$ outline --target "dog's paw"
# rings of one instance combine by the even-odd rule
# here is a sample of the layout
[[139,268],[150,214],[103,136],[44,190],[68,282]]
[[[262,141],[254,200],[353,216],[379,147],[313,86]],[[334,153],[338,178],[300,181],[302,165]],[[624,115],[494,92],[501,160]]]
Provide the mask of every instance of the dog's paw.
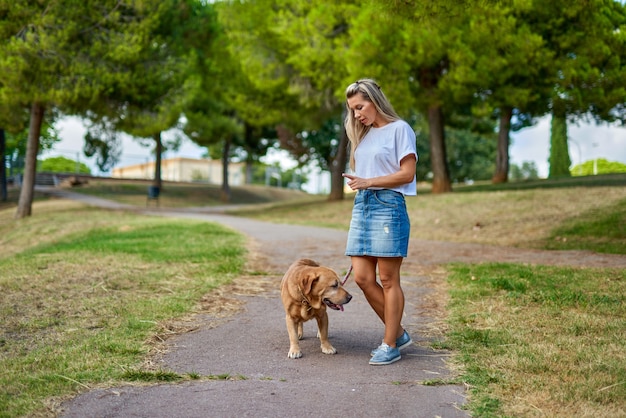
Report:
[[303,357],[301,352],[289,352],[288,354],[288,358],[295,359]]
[[336,350],[332,345],[321,345],[321,349],[324,354],[336,354],[337,351]]
[[288,354],[288,358],[294,359],[301,358],[302,356],[302,352],[298,350],[299,351],[294,351],[290,350]]

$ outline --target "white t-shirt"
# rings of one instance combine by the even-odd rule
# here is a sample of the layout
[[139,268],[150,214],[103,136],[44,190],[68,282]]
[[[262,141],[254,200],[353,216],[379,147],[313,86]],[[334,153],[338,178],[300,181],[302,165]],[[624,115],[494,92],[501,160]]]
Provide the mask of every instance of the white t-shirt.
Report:
[[[417,160],[416,141],[416,135],[410,125],[403,120],[398,120],[377,128],[372,126],[355,151],[355,176],[363,178],[372,178],[397,173],[400,169],[400,162],[405,156],[413,154]],[[390,189],[407,195],[416,195],[416,178],[411,182]]]

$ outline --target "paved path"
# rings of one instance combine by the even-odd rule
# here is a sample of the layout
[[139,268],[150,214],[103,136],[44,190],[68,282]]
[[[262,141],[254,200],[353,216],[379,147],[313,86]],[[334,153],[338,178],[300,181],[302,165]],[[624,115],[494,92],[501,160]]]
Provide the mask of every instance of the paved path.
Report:
[[265,291],[251,296],[226,295],[242,302],[242,311],[225,319],[221,315],[202,314],[197,319],[199,326],[196,331],[183,334],[168,341],[168,350],[157,360],[157,366],[183,374],[194,373],[204,376],[230,375],[237,378],[230,380],[208,380],[146,386],[125,386],[84,392],[63,405],[62,417],[311,417],[315,416],[342,417],[392,416],[397,417],[467,417],[467,413],[461,409],[465,399],[464,387],[459,385],[424,386],[420,382],[453,377],[446,361],[450,354],[428,348],[428,305],[435,279],[429,272],[438,264],[453,261],[467,262],[488,261],[521,262],[565,265],[626,266],[626,256],[607,256],[584,252],[549,252],[511,249],[469,244],[455,244],[413,240],[405,266],[412,276],[403,276],[406,304],[404,324],[417,342],[402,353],[402,360],[391,365],[374,367],[368,364],[369,352],[382,338],[383,328],[351,279],[346,286],[354,297],[343,312],[330,311],[330,340],[338,351],[336,355],[322,355],[315,334],[316,328],[313,322],[305,323],[305,337],[301,344],[305,357],[295,360],[286,358],[289,344],[279,292],[280,278],[291,262],[300,257],[312,258],[344,274],[350,262],[343,254],[346,232],[337,230],[267,223],[199,210],[187,211],[136,208],[72,193],[52,191],[56,195],[111,209],[139,210],[154,215],[188,218],[217,222],[246,234],[252,241],[268,276],[263,278]]

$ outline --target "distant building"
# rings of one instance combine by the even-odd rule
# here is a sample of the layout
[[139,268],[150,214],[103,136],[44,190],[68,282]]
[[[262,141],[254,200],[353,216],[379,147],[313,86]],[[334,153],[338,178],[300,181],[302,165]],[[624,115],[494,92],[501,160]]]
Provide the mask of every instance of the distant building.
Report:
[[[175,158],[165,159],[161,161],[161,179],[165,181],[182,182],[193,182],[206,183],[220,185],[223,183],[223,173],[221,160],[196,159],[177,157]],[[155,161],[122,167],[113,168],[111,176],[115,178],[134,179],[153,179],[155,172]],[[228,184],[234,186],[245,185],[245,163],[229,163],[228,168]]]

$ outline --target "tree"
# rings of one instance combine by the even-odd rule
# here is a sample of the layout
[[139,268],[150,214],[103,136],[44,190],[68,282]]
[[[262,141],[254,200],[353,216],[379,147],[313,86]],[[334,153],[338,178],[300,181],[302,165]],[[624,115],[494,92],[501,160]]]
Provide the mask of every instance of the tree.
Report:
[[455,90],[462,89],[462,84],[456,82],[457,72],[464,69],[454,63],[467,48],[462,39],[468,30],[468,17],[477,12],[464,4],[459,5],[447,2],[433,15],[428,13],[434,11],[428,3],[418,3],[415,7],[401,6],[393,9],[383,8],[381,2],[374,2],[372,7],[362,7],[351,28],[354,38],[348,53],[349,71],[354,76],[365,73],[378,80],[400,114],[405,116],[417,111],[423,115],[428,124],[429,148],[432,177],[432,192],[444,193],[452,190],[445,135],[446,113],[449,117],[455,107],[454,96],[471,96],[470,92],[462,94]]
[[[30,128],[19,131],[9,132],[3,130],[4,137],[3,164],[3,187],[6,191],[6,180],[5,165],[6,157],[9,157],[8,161],[13,174],[22,174],[22,193],[20,193],[20,199],[24,205],[24,199],[32,199],[32,193],[28,194],[22,199],[25,181],[32,181],[34,188],[34,178],[37,165],[36,159],[38,152],[34,155],[28,153],[28,146],[34,146],[31,141],[31,133],[33,129],[32,122]],[[42,121],[40,127],[37,145],[38,150],[47,150],[52,149],[53,145],[60,141],[57,130],[47,121]],[[31,162],[28,166],[24,163],[30,158],[35,158],[35,162]],[[23,180],[26,173],[30,176],[27,180]],[[12,125],[15,129],[19,125]],[[26,112],[23,116],[29,116]],[[50,118],[54,120],[54,117]]]
[[[6,168],[8,160],[16,157],[16,143],[12,140],[10,132],[19,132],[25,129],[26,118],[27,114],[22,109],[9,106],[5,106],[5,103],[0,101],[0,201],[6,201],[8,197]],[[0,93],[3,91],[1,82],[0,84]],[[22,157],[25,153],[25,145],[22,153]]]
[[97,102],[98,93],[105,89],[112,74],[109,58],[114,55],[119,59],[121,55],[133,54],[137,41],[142,36],[131,36],[138,29],[145,11],[152,9],[150,0],[128,6],[116,0],[89,0],[78,3],[65,0],[48,4],[21,0],[0,0],[0,12],[2,16],[0,28],[0,78],[2,82],[2,104],[14,107],[27,107],[31,110],[23,181],[16,216],[20,218],[31,215],[36,165],[43,122],[47,119],[51,124],[55,109],[79,107],[83,109]]
[[269,127],[255,127],[248,123],[244,123],[244,134],[241,142],[239,145],[239,149],[243,151],[244,155],[242,159],[246,161],[246,183],[252,183],[252,175],[253,165],[257,163],[262,156],[266,155],[268,150],[275,145],[276,141],[269,138],[276,138],[276,131]]
[[57,58],[51,54],[39,54],[55,38],[62,38],[62,35],[55,37],[46,31],[49,16],[44,13],[43,6],[32,5],[29,9],[25,2],[17,2],[11,6],[4,0],[0,5],[2,16],[0,30],[0,78],[2,82],[2,99],[4,107],[22,107],[31,102],[30,123],[23,180],[16,217],[20,218],[31,214],[31,206],[33,194],[37,155],[39,146],[39,137],[44,111],[42,100],[51,99],[49,92],[37,92],[36,87],[41,82],[55,86],[55,82],[46,70],[56,70],[59,65]]
[[307,175],[297,168],[293,168],[286,170],[282,170],[279,164],[275,163],[271,165],[260,163],[255,163],[252,170],[252,184],[267,185],[271,185],[272,183],[270,176],[272,174],[279,176],[279,184],[284,188],[295,187],[297,182],[298,189],[308,180]]
[[[19,173],[23,174],[23,167],[26,154],[28,136],[29,134],[27,125],[19,129],[5,130],[5,157],[13,173]],[[46,122],[42,126],[41,136],[39,142],[40,151],[51,150],[61,139],[55,127]],[[23,123],[28,123],[28,119],[29,113],[24,113],[25,118]]]
[[[233,1],[223,5],[220,14],[236,57],[241,61],[241,67],[254,87],[265,92],[271,97],[278,97],[269,108],[278,112],[274,121],[282,147],[291,152],[297,160],[307,159],[300,141],[308,132],[319,130],[326,121],[340,114],[344,108],[343,90],[346,84],[346,71],[345,60],[341,52],[349,46],[348,31],[350,19],[357,9],[352,2],[336,2],[328,0],[313,3],[300,0],[288,0],[279,8],[270,0]],[[328,166],[331,171],[331,191],[329,200],[343,199],[343,179],[341,175],[345,168],[347,160],[347,137],[340,134],[338,142],[333,142],[335,160]]]
[[[293,120],[286,124],[289,131],[296,133],[291,139],[302,139],[306,133],[311,140],[317,140],[322,147],[317,153],[312,152],[312,148],[303,147],[304,153],[292,152],[297,159],[301,160],[307,155],[316,160],[320,166],[329,169],[331,176],[331,187],[328,200],[342,200],[344,196],[344,179],[341,174],[345,171],[348,158],[348,139],[342,123],[345,112],[345,88],[350,82],[346,62],[342,52],[350,47],[351,20],[361,4],[351,1],[338,2],[327,0],[313,3],[296,0],[292,2],[293,6],[291,13],[281,13],[277,15],[281,30],[279,34],[288,52],[286,64],[290,70],[290,89],[298,98],[301,112],[296,116],[303,124],[293,123]],[[337,116],[341,117],[340,123],[336,124]],[[281,138],[281,144],[286,144],[285,138]]]
[[26,151],[24,173],[22,183],[22,187],[19,198],[16,218],[22,218],[31,215],[34,190],[37,157],[39,150],[39,140],[41,133],[41,127],[43,120],[45,106],[40,102],[33,102],[31,109],[29,132]]
[[[451,180],[456,183],[472,180],[488,180],[493,173],[494,157],[496,145],[493,121],[487,118],[483,119],[478,119],[469,115],[463,115],[457,112],[452,114],[446,127],[447,164],[449,168]],[[417,144],[418,158],[416,173],[418,179],[428,179],[432,178],[429,147],[428,127],[422,115],[415,114],[407,120],[415,127]]]
[[250,86],[237,61],[233,59],[228,40],[219,22],[216,8],[205,7],[197,11],[197,16],[203,23],[190,29],[191,40],[186,45],[190,53],[190,72],[194,86],[183,109],[184,117],[183,132],[197,144],[208,148],[210,157],[221,159],[223,170],[221,192],[221,201],[230,202],[231,192],[228,181],[229,163],[232,157],[238,154],[237,144],[250,151],[251,160],[256,146],[253,136],[257,131],[253,126],[245,124],[235,105]]
[[153,186],[161,187],[161,157],[164,149],[168,146],[176,146],[178,140],[168,145],[163,142],[162,133],[176,126],[183,111],[184,106],[195,86],[190,70],[192,57],[187,46],[189,42],[200,42],[193,37],[200,30],[211,30],[211,26],[203,27],[202,10],[210,8],[202,2],[194,0],[167,0],[155,4],[151,9],[149,14],[141,15],[145,24],[133,29],[139,32],[138,42],[132,55],[123,55],[111,54],[111,60],[109,64],[114,70],[107,90],[99,93],[97,102],[84,107],[82,115],[99,128],[99,135],[89,131],[87,141],[93,143],[93,150],[103,152],[115,150],[116,132],[124,132],[139,138],[149,139],[153,142],[156,161]]
[[87,130],[84,136],[84,141],[83,151],[86,157],[96,157],[96,164],[100,171],[107,171],[117,163],[121,154],[121,141],[118,133],[110,121],[103,119],[98,121],[93,121],[87,126]]
[[0,201],[6,202],[8,197],[7,185],[6,170],[6,156],[5,158],[6,150],[6,143],[5,130],[0,127]]
[[293,155],[298,156],[297,160],[300,166],[304,166],[311,163],[317,164],[320,169],[331,172],[333,171],[333,166],[337,160],[337,154],[340,149],[341,136],[346,134],[343,125],[343,120],[340,116],[329,119],[317,129],[301,132],[295,135],[295,140],[293,143],[281,142],[282,148],[291,150]]
[[549,178],[558,177],[569,177],[570,173],[569,169],[571,165],[571,161],[569,156],[567,142],[567,123],[565,117],[557,115],[553,113],[551,124],[551,145],[549,159]]
[[605,121],[626,120],[624,101],[626,94],[626,38],[622,30],[626,22],[626,6],[620,2],[612,0],[592,0],[584,2],[570,2],[560,1],[534,3],[526,18],[532,25],[533,31],[541,35],[554,55],[554,85],[548,105],[554,121],[560,126],[552,131],[561,136],[551,140],[551,152],[563,153],[568,156],[558,155],[551,159],[560,166],[550,170],[555,175],[567,175],[563,166],[569,159],[567,146],[563,152],[561,143],[567,135],[566,131],[567,125],[558,120],[563,118],[572,122],[591,118],[597,122]]
[[535,180],[539,178],[537,168],[535,162],[524,161],[521,166],[521,167],[513,163],[510,167],[510,178],[517,181],[522,180]]
[[550,74],[552,66],[552,53],[545,45],[541,36],[533,32],[528,22],[523,16],[533,5],[529,2],[494,2],[471,16],[470,30],[463,34],[464,40],[469,46],[462,59],[457,60],[457,65],[461,64],[465,70],[456,72],[461,77],[456,80],[469,87],[461,91],[472,94],[474,112],[480,115],[494,114],[498,120],[497,150],[492,178],[493,183],[508,182],[509,162],[510,131],[519,129],[532,121],[532,117],[541,115],[546,112],[543,106],[549,97],[554,81]]
[[469,180],[486,180],[490,179],[494,171],[494,161],[493,156],[495,151],[496,143],[493,137],[493,133],[490,135],[481,134],[465,129],[458,129],[448,128],[447,137],[447,146],[449,158],[450,175],[452,180],[459,183]]

